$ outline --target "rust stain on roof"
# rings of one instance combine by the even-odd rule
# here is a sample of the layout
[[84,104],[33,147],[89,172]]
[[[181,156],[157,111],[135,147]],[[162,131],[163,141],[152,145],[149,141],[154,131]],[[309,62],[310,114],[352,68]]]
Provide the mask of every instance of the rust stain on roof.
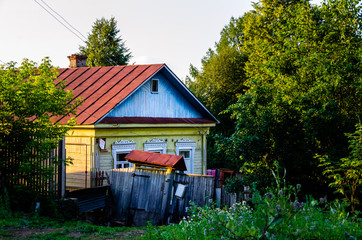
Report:
[[172,168],[176,170],[185,171],[187,170],[186,167],[183,157],[184,156],[177,155],[165,154],[149,152],[136,150],[132,150],[130,153],[125,156],[125,159],[132,163],[143,163],[148,165],[159,166],[163,167]]

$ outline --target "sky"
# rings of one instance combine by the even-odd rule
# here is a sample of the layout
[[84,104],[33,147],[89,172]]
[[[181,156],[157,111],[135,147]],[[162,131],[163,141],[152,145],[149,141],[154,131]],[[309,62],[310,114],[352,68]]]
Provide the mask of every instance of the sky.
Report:
[[[229,23],[231,17],[238,17],[252,9],[252,1],[247,0],[131,0],[36,0],[0,0],[0,64],[12,61],[20,63],[22,59],[27,58],[39,63],[45,57],[49,57],[52,61],[53,65],[59,67],[69,67],[69,61],[67,56],[78,52],[80,46],[85,44],[80,38],[74,35],[71,31],[87,36],[91,31],[92,26],[96,19],[115,17],[121,37],[132,53],[130,64],[147,64],[166,63],[169,67],[180,79],[184,80],[189,71],[190,64],[200,68],[202,58],[209,48],[213,48],[215,43],[219,39],[222,28]],[[44,8],[48,10],[70,29],[69,30],[50,15]],[[317,4],[320,0],[315,0],[311,2]],[[66,22],[70,23],[70,27]]]

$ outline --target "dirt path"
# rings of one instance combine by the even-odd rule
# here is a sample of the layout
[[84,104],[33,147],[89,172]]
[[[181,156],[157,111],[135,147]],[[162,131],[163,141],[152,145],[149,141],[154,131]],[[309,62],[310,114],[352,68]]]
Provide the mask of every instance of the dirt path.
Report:
[[20,228],[9,228],[3,229],[0,233],[0,239],[27,239],[32,238],[41,239],[58,238],[62,237],[76,239],[136,239],[144,234],[145,230],[140,229],[136,230],[133,229],[129,231],[110,234],[108,235],[101,235],[101,233],[93,232],[91,233],[73,232],[65,228],[56,228],[42,229]]

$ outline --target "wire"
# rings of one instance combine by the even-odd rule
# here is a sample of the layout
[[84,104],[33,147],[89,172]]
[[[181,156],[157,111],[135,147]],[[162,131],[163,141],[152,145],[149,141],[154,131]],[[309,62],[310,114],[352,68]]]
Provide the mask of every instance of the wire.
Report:
[[[87,38],[79,31],[74,27],[63,17],[47,4],[44,0],[40,0],[46,7],[45,7],[40,3],[36,0],[34,0],[36,3],[46,11],[56,20],[72,33],[77,37],[84,43],[86,43]],[[117,66],[118,64],[108,56],[105,56],[106,60],[112,65]],[[60,20],[46,8],[47,7],[57,15],[62,19],[65,23],[64,23]]]
[[55,16],[47,9],[36,0],[34,0],[36,3],[46,11],[55,19],[66,28],[76,36],[83,42],[86,40],[83,39],[77,34],[73,31],[61,21]]
[[44,4],[58,16],[67,24],[74,30],[78,33],[85,39],[87,39],[83,34],[74,27],[63,17],[57,12],[46,3],[45,1],[41,0]]

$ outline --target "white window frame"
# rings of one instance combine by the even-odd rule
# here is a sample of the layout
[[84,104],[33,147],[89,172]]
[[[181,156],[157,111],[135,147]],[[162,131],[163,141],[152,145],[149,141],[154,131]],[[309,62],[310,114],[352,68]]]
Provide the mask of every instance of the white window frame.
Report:
[[131,141],[127,140],[120,140],[118,143],[117,141],[113,144],[112,145],[112,154],[114,162],[114,169],[118,168],[117,167],[117,165],[122,165],[126,163],[126,162],[130,164],[129,167],[133,167],[133,164],[127,161],[117,161],[117,154],[122,154],[129,153],[136,148],[136,144],[132,139]]
[[194,155],[196,146],[196,142],[192,141],[191,140],[187,138],[183,138],[183,139],[178,140],[175,142],[176,146],[176,155],[180,155],[180,151],[190,151],[190,168],[192,169],[187,169],[187,171],[185,173],[193,174],[194,172]]
[[167,142],[163,140],[157,139],[151,139],[153,140],[149,140],[144,143],[144,151],[153,152],[167,153],[166,152],[167,146]]

